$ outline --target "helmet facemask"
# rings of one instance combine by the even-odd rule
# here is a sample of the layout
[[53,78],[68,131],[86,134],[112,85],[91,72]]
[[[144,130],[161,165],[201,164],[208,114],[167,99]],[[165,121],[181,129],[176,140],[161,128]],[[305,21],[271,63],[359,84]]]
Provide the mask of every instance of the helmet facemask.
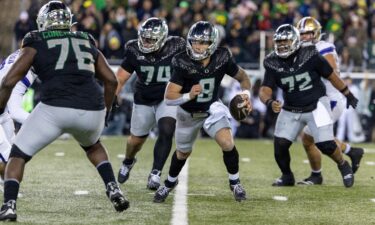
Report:
[[158,18],[150,18],[144,22],[138,31],[138,45],[141,52],[145,53],[149,53],[154,52],[162,48],[166,41],[168,34],[168,27],[165,21]]

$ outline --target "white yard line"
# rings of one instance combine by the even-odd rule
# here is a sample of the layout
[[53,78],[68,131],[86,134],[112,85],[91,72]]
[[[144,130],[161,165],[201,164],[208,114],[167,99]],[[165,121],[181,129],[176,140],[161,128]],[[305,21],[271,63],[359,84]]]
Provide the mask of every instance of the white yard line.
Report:
[[188,213],[187,204],[188,182],[188,174],[189,160],[187,160],[183,168],[178,177],[179,179],[179,183],[176,187],[175,189],[174,200],[172,211],[172,218],[170,224],[173,225],[188,225],[188,218],[187,211]]

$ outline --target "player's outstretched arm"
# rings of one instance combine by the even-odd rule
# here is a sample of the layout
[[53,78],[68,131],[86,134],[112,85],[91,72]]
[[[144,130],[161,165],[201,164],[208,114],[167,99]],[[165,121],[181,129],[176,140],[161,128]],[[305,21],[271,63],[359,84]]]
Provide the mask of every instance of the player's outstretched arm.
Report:
[[8,100],[14,87],[17,83],[19,81],[25,76],[32,65],[33,60],[35,55],[37,51],[33,48],[29,47],[26,47],[21,49],[18,59],[16,61],[5,76],[1,84],[0,89],[0,114],[2,114],[6,106]]
[[107,61],[104,57],[102,53],[99,51],[97,62],[96,60],[95,67],[96,75],[98,79],[102,81],[104,85],[104,98],[107,111],[108,112],[110,111],[115,97],[115,94],[118,84],[116,77],[112,70],[110,68]]
[[191,91],[188,93],[181,94],[182,86],[172,82],[169,82],[167,85],[164,98],[167,105],[180,105],[193,99],[198,95],[201,93],[202,89],[201,85],[197,84],[192,86]]
[[117,77],[118,84],[116,92],[116,95],[119,95],[123,87],[129,79],[130,78],[132,74],[125,70],[121,67],[119,67],[116,73],[116,77]]
[[358,103],[358,99],[351,93],[347,86],[342,79],[338,76],[336,72],[333,72],[327,79],[331,82],[333,86],[343,94],[347,99],[347,107],[348,109],[350,105],[351,106],[354,108],[356,108]]
[[250,92],[251,84],[250,80],[246,72],[240,67],[238,72],[237,73],[233,78],[240,82],[240,84],[242,91],[243,92],[239,93],[242,97],[242,99],[246,100],[247,102],[247,107],[248,111],[251,111],[252,109],[252,105],[250,101],[251,96]]

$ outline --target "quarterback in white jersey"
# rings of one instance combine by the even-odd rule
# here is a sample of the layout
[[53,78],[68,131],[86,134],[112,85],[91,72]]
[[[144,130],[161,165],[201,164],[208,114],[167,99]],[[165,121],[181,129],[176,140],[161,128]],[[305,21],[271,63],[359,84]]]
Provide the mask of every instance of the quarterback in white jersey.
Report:
[[[13,120],[17,122],[22,124],[28,117],[29,113],[25,111],[22,107],[22,103],[23,97],[27,90],[35,80],[36,76],[32,71],[29,71],[25,77],[19,82],[17,84],[13,90],[4,113],[0,118],[0,162],[5,163],[8,161],[10,151],[11,147],[11,143],[14,136],[14,129],[15,131]],[[17,50],[8,56],[0,65],[0,81],[2,81],[5,75],[17,59],[19,55],[20,50]],[[0,173],[2,173],[0,165]]]
[[[297,24],[297,28],[300,33],[301,41],[305,44],[311,44],[315,45],[320,54],[326,59],[334,70],[340,75],[338,57],[335,46],[328,42],[321,40],[321,25],[317,20],[311,17],[303,17]],[[303,145],[305,149],[312,169],[312,173],[309,177],[297,183],[307,185],[322,184],[323,180],[321,173],[321,155],[314,143],[310,130],[306,127],[305,127],[302,139]],[[326,95],[329,97],[332,111],[332,122],[336,122],[339,118],[345,108],[346,100],[342,93],[346,91],[346,89],[339,91],[333,87],[331,83],[326,79],[322,79],[326,89]],[[335,139],[337,145],[341,148],[342,152],[349,156],[352,162],[352,169],[354,174],[358,170],[360,162],[365,151],[361,148],[356,148],[352,147],[348,144]]]

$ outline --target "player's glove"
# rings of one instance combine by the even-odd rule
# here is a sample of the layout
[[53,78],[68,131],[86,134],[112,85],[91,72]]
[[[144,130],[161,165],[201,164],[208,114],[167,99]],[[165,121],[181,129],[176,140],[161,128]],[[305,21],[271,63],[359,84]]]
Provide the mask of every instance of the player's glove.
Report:
[[358,99],[349,91],[347,95],[345,95],[346,99],[347,99],[347,103],[346,108],[350,108],[348,107],[351,106],[355,109],[356,108],[358,103]]

